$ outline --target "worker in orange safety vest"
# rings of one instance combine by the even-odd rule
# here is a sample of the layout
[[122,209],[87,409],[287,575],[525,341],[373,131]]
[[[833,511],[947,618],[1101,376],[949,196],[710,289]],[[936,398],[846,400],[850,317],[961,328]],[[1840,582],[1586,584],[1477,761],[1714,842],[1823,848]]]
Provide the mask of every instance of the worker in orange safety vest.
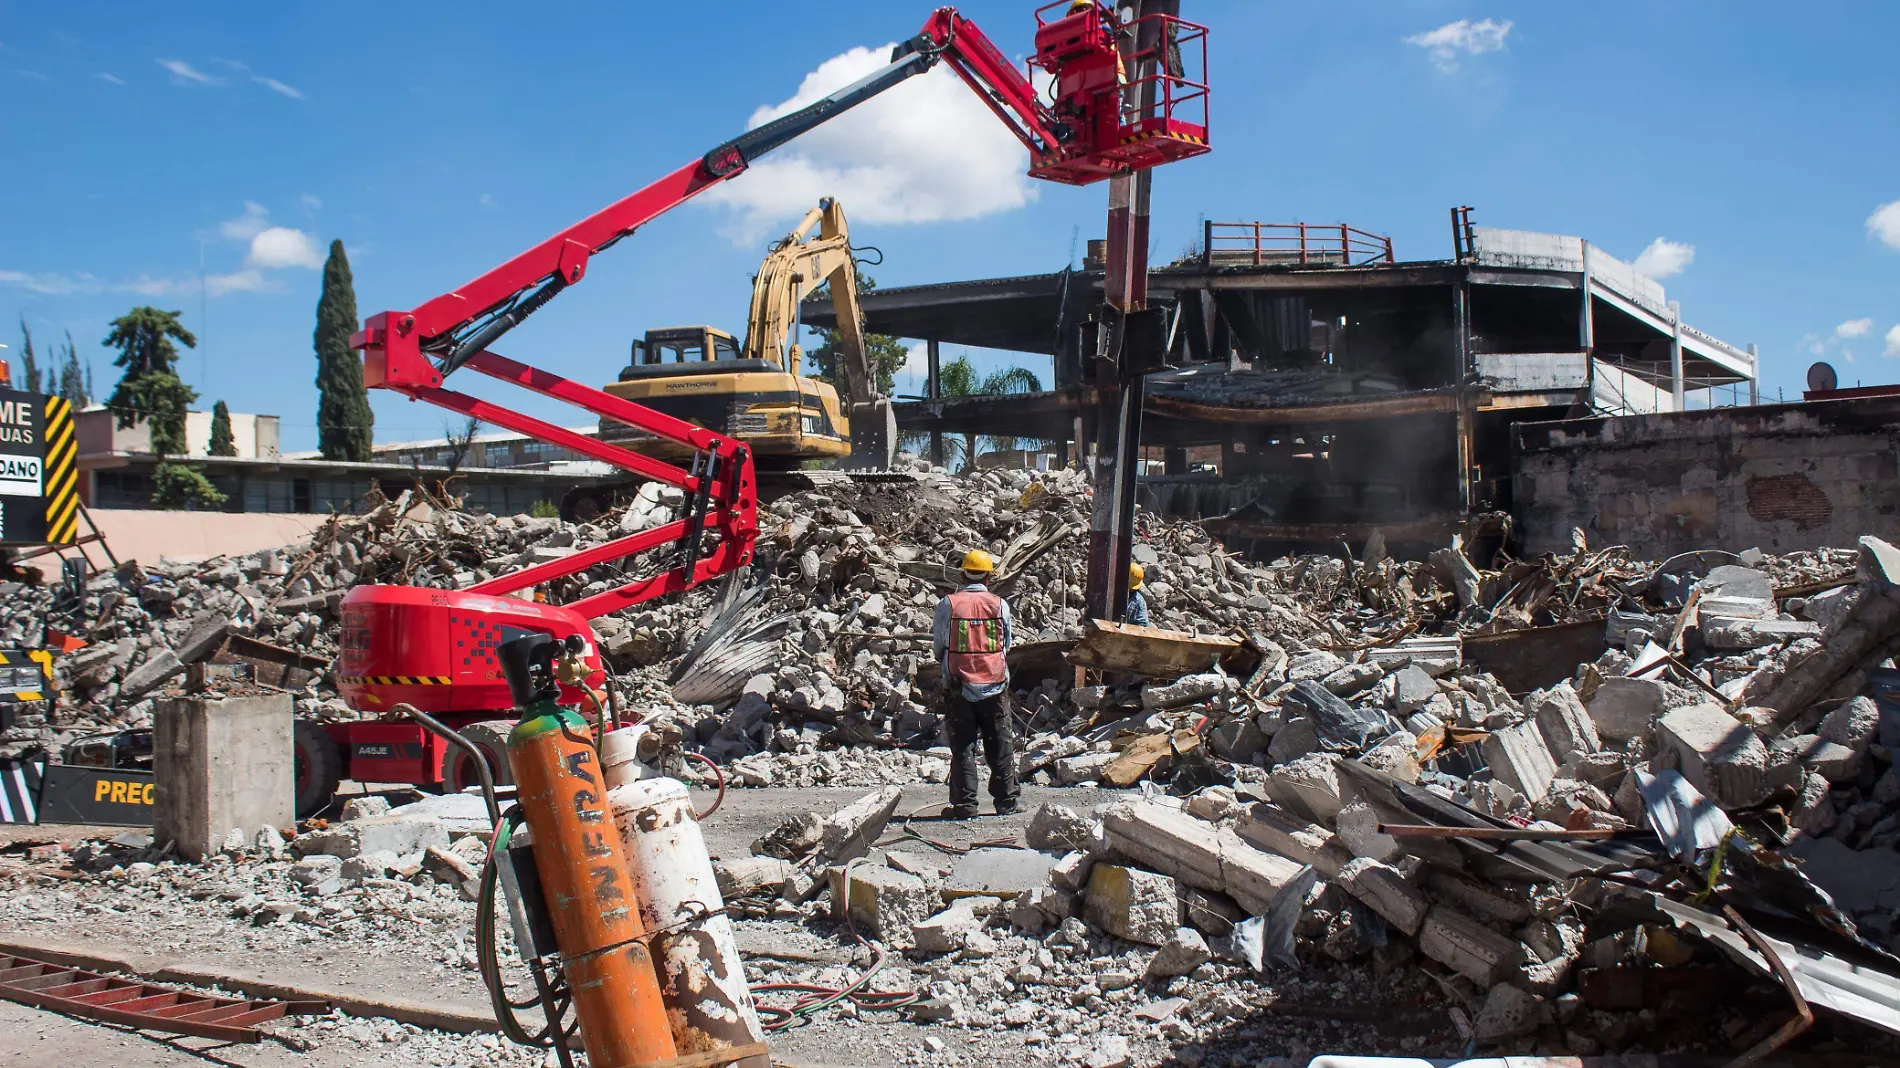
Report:
[[960,819],[977,816],[978,767],[976,761],[979,741],[991,773],[989,789],[997,814],[1013,813],[1020,806],[1006,659],[1012,640],[1012,618],[1008,604],[985,585],[996,565],[990,553],[980,549],[968,552],[960,565],[965,585],[937,603],[933,627],[934,651],[942,668],[941,703],[952,753],[949,779],[950,805],[944,815]]

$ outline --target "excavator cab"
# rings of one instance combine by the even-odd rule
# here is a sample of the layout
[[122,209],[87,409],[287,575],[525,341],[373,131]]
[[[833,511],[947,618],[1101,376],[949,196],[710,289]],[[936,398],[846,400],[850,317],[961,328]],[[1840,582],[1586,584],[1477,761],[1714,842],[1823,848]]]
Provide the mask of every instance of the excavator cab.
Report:
[[[777,369],[762,359],[745,360],[741,358],[739,340],[732,334],[711,326],[691,326],[652,330],[633,342],[630,363],[619,373],[619,381],[625,382],[640,378],[669,375],[719,373],[746,370],[764,371]],[[712,367],[705,366],[708,361],[717,365]]]

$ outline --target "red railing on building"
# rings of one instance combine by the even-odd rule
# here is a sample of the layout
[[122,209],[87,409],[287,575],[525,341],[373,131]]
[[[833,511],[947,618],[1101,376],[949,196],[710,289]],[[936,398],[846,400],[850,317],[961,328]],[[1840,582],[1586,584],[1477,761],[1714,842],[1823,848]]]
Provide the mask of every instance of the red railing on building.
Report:
[[1341,224],[1238,222],[1204,222],[1203,262],[1209,266],[1264,265],[1329,265],[1351,266],[1394,262],[1391,238]]

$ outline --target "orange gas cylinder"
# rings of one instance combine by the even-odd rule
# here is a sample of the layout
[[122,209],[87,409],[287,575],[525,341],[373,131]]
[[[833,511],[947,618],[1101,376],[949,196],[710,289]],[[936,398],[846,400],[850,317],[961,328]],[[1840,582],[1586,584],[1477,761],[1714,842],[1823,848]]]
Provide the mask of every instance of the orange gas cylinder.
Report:
[[518,789],[518,800],[532,834],[532,849],[589,1063],[593,1068],[638,1068],[673,1061],[676,1053],[653,962],[644,943],[640,913],[621,842],[607,809],[605,780],[592,744],[591,728],[577,712],[555,705],[556,686],[547,665],[560,645],[552,639],[539,635],[505,643],[501,654],[523,716],[509,740],[509,759]]

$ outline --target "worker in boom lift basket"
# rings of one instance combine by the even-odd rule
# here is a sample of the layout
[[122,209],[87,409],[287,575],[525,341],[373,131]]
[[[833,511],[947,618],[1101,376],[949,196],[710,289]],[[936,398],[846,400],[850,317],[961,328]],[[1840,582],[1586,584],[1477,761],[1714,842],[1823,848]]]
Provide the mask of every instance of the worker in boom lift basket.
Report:
[[961,566],[965,586],[938,602],[933,625],[934,652],[942,667],[940,698],[952,751],[949,785],[951,803],[944,815],[962,820],[977,815],[978,768],[976,761],[979,741],[991,773],[989,789],[998,815],[1018,810],[1019,790],[1014,752],[1006,657],[1012,642],[1012,616],[1007,602],[986,587],[995,565],[990,553],[980,549],[967,552]]

